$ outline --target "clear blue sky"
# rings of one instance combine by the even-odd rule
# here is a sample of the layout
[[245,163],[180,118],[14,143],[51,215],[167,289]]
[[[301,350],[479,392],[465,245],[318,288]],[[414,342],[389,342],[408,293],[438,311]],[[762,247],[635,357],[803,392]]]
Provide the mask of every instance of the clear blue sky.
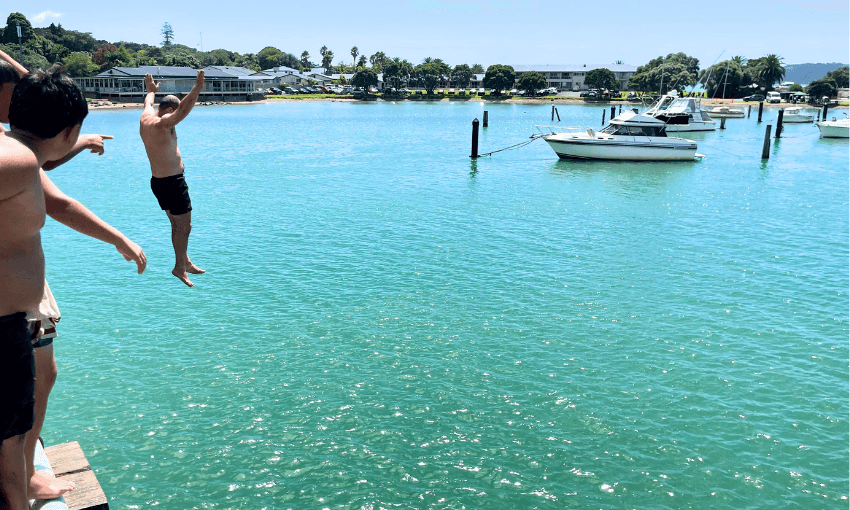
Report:
[[351,61],[350,49],[355,46],[367,57],[379,50],[391,57],[405,58],[415,64],[428,56],[442,59],[449,64],[609,64],[619,60],[637,67],[658,56],[681,51],[698,58],[702,67],[708,67],[723,52],[721,61],[738,54],[751,59],[775,52],[787,63],[850,62],[850,17],[847,0],[695,1],[678,2],[522,0],[449,1],[445,0],[373,2],[328,0],[304,2],[225,2],[218,0],[99,5],[60,0],[30,0],[17,5],[36,28],[56,22],[69,29],[88,32],[98,39],[160,44],[162,23],[169,22],[175,31],[175,42],[207,50],[222,48],[241,53],[255,53],[270,45],[300,57],[301,51],[309,50],[313,62],[320,62],[319,50],[324,44],[334,52],[334,63]]

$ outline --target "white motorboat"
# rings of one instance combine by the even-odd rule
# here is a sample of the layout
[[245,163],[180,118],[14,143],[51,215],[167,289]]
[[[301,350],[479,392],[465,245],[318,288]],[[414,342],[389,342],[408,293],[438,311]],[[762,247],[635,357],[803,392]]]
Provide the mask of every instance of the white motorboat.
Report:
[[796,107],[789,107],[784,109],[783,119],[783,123],[812,123],[815,119],[814,114],[806,113],[802,108]]
[[850,138],[850,118],[846,118],[837,120],[834,118],[830,121],[822,121],[817,123],[817,125],[820,130],[820,136],[826,138]]
[[708,114],[713,118],[720,118],[724,117],[729,118],[742,118],[746,115],[743,109],[731,107],[727,105],[720,105],[708,110]]
[[580,128],[568,128],[563,131],[550,131],[543,134],[543,138],[561,159],[588,159],[646,161],[692,161],[696,157],[697,143],[691,140],[666,136],[667,123],[651,116],[630,111],[626,111],[611,120],[609,124],[597,133],[591,127],[582,132]]
[[702,109],[694,98],[678,97],[677,92],[673,90],[663,96],[649,109],[645,113],[661,120],[668,124],[667,132],[679,132],[712,131],[716,129],[716,124],[707,111]]

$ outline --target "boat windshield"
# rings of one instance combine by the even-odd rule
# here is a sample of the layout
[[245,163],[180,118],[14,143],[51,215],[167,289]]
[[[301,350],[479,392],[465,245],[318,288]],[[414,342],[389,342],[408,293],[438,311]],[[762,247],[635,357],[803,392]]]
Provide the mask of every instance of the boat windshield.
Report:
[[666,133],[663,126],[645,126],[623,125],[610,124],[602,129],[600,133],[625,136],[645,136],[666,137]]

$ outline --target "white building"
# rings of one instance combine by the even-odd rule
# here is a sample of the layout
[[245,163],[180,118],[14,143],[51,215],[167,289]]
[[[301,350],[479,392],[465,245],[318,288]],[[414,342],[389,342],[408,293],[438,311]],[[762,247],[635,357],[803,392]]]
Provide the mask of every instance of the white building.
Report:
[[560,90],[578,91],[589,89],[584,83],[587,72],[597,69],[606,68],[613,72],[620,85],[620,90],[628,90],[628,80],[636,74],[637,66],[614,64],[551,65],[517,65],[513,66],[517,76],[524,72],[535,71],[541,73],[546,80],[546,87],[554,87]]

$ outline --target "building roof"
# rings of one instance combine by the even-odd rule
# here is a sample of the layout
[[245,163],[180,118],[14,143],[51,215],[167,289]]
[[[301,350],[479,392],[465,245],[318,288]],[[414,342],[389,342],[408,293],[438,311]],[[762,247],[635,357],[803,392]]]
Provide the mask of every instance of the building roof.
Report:
[[606,68],[614,72],[636,72],[637,67],[623,64],[584,64],[580,65],[574,64],[564,64],[554,65],[547,64],[543,65],[516,65],[512,66],[517,73],[530,71],[545,72],[585,72],[601,68]]
[[207,70],[215,70],[219,71],[235,76],[247,76],[254,75],[255,71],[243,67],[233,66],[208,66],[205,68],[205,74]]
[[[170,78],[181,78],[194,79],[197,75],[197,70],[189,67],[163,66],[142,66],[138,67],[115,67],[97,74],[95,77],[107,78],[118,77],[126,77],[141,78],[150,73],[155,79]],[[235,78],[235,75],[213,68],[204,69],[206,78]]]

